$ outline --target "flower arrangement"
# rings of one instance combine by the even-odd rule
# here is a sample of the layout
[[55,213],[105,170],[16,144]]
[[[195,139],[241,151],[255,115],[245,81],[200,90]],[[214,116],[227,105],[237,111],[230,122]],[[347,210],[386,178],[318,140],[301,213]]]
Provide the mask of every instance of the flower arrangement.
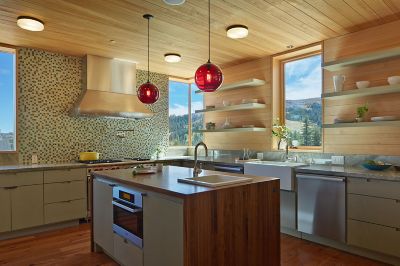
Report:
[[283,140],[287,142],[289,138],[289,134],[290,130],[289,129],[285,124],[281,122],[279,118],[276,118],[274,121],[272,129],[272,135],[278,138],[278,149],[280,149],[280,145],[282,141]]
[[368,112],[369,108],[368,110],[368,106],[366,103],[365,105],[357,107],[357,118],[356,118],[358,122],[362,122],[365,115]]

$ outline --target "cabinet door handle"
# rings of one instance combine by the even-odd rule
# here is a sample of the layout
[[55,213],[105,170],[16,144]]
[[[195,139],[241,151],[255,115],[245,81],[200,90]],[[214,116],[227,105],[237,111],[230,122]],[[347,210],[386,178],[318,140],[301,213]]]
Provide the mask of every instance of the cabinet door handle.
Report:
[[18,188],[18,186],[12,186],[10,187],[6,187],[3,189],[10,190]]
[[107,184],[111,187],[115,187],[117,185],[115,184]]

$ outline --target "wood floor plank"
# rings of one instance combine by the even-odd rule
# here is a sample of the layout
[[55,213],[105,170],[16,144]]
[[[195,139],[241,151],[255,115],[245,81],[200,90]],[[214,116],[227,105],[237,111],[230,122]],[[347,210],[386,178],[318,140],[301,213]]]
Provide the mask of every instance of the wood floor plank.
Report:
[[[24,237],[8,240],[0,241],[0,265],[15,266],[87,266],[116,266],[117,264],[104,254],[94,253],[90,252],[90,224],[83,224],[78,226],[39,234],[32,236]],[[281,234],[281,266],[324,265],[335,265],[345,266],[350,265],[375,266],[386,265],[381,263],[307,241]]]

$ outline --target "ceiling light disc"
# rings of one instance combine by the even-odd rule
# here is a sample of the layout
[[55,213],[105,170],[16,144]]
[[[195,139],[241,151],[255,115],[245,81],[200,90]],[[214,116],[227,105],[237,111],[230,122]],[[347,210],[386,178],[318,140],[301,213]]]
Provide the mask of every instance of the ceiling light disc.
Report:
[[249,32],[248,29],[248,27],[243,25],[234,25],[230,26],[226,29],[227,35],[230,38],[235,39],[239,39],[247,37]]
[[164,55],[164,60],[169,63],[176,63],[181,61],[181,56],[179,54],[173,53],[168,53]]
[[44,24],[41,20],[31,17],[25,16],[21,16],[17,18],[17,24],[20,28],[31,31],[43,31],[44,29]]

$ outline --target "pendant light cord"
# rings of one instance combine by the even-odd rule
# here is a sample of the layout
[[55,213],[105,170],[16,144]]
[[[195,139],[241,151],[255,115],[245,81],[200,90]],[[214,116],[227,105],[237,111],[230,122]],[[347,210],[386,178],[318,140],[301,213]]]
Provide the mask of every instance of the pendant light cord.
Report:
[[147,59],[148,63],[148,70],[147,75],[148,77],[147,82],[149,82],[149,68],[150,70],[149,65],[149,58],[150,54],[149,50],[149,46],[150,32],[149,34],[150,30],[150,26],[149,28],[150,20],[150,16],[148,19],[148,55],[147,53],[148,57]]
[[209,51],[208,63],[212,62],[210,60],[211,40],[211,25],[210,27],[211,23],[211,10],[210,12],[211,8],[211,0],[208,0],[208,14],[209,18],[208,25],[209,23],[208,27],[209,33],[208,35],[209,39],[208,41]]

